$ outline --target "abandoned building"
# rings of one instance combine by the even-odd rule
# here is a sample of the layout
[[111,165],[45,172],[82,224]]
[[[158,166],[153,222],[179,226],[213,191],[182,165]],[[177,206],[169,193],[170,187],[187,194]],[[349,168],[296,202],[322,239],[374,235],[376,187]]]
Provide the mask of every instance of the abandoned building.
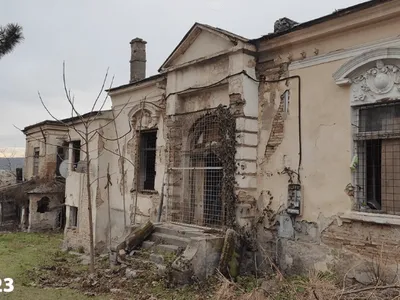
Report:
[[[347,8],[305,23],[298,23],[284,18],[275,23],[275,32],[253,40],[203,24],[195,23],[159,69],[159,74],[146,78],[146,42],[139,38],[131,40],[130,83],[107,90],[112,102],[112,109],[103,113],[91,123],[97,135],[89,144],[95,155],[91,160],[94,242],[97,250],[102,251],[125,234],[127,228],[150,220],[194,228],[235,229],[252,240],[253,250],[261,247],[270,253],[283,271],[295,273],[311,269],[322,271],[333,269],[344,273],[352,266],[357,277],[362,273],[362,261],[382,255],[395,267],[400,223],[400,64],[400,40],[397,26],[400,22],[400,6],[397,0],[374,0]],[[56,149],[49,144],[68,145],[68,169],[65,194],[66,215],[65,242],[67,246],[88,248],[88,221],[86,179],[78,164],[86,158],[77,151],[83,142],[71,129],[52,121],[35,127],[37,138],[32,140],[27,130],[27,176],[48,171],[53,174],[56,164]],[[192,245],[193,239],[174,237],[174,233],[166,230],[157,233],[162,239]],[[76,117],[73,121],[78,127],[80,120]],[[44,158],[38,165],[36,156]]]
[[[75,131],[69,130],[67,126],[75,126],[75,123],[80,123],[82,119],[98,116],[98,120],[92,125],[98,127],[101,120],[101,116],[108,112],[94,112],[77,117],[54,121],[55,120],[47,120],[24,128],[23,132],[26,136],[26,149],[24,173],[24,177],[25,181],[14,187],[14,191],[8,192],[10,195],[14,194],[19,201],[25,203],[22,206],[20,224],[21,228],[30,231],[64,229],[66,222],[66,212],[65,199],[66,195],[65,184],[65,173],[71,167],[74,171],[78,169],[78,163],[81,159],[80,142]],[[66,162],[63,166],[62,162]]]

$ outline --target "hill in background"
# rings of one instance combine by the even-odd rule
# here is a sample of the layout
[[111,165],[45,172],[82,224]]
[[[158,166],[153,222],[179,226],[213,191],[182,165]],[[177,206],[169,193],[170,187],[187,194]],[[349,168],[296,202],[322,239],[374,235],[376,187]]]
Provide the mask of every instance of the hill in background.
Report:
[[23,168],[24,166],[24,157],[16,157],[12,158],[8,158],[10,159],[4,158],[0,158],[0,170],[8,170],[9,168],[9,163],[11,163],[11,169],[14,170],[17,168]]

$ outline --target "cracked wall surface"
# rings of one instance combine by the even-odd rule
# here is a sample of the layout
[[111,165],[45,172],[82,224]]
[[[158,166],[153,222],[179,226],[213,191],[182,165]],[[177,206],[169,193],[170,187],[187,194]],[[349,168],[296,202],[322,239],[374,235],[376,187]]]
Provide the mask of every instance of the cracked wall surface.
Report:
[[[394,245],[398,239],[395,233],[398,229],[398,225],[382,225],[374,224],[369,221],[360,222],[354,220],[345,222],[339,218],[342,214],[352,210],[354,190],[348,188],[353,176],[349,167],[352,157],[352,134],[350,107],[350,86],[337,86],[332,76],[342,65],[353,57],[369,50],[367,44],[385,48],[391,39],[395,43],[396,39],[391,22],[385,21],[377,24],[363,24],[363,35],[349,25],[361,18],[361,14],[342,20],[343,28],[334,35],[324,34],[307,41],[309,31],[299,31],[294,35],[265,41],[259,45],[259,59],[257,65],[258,77],[273,80],[290,76],[301,76],[301,123],[302,161],[299,169],[299,116],[298,81],[292,79],[278,83],[260,84],[259,91],[259,129],[257,194],[261,195],[268,190],[268,197],[263,196],[257,203],[258,211],[256,216],[262,216],[262,212],[269,209],[276,213],[284,210],[287,205],[287,188],[290,180],[296,181],[297,176],[294,172],[291,179],[284,170],[291,170],[300,173],[302,192],[301,216],[295,218],[286,216],[276,218],[276,229],[280,237],[276,241],[277,259],[284,272],[303,273],[311,269],[325,270],[338,268],[342,273],[359,263],[364,267],[357,267],[354,276],[365,279],[366,275],[365,269],[368,261],[377,256],[383,246],[383,258],[396,266]],[[282,102],[280,97],[288,89],[290,93],[289,109],[287,115],[282,115]],[[330,22],[313,26],[314,32],[328,32]],[[263,229],[258,229],[263,233],[269,232],[267,218],[260,218]]]

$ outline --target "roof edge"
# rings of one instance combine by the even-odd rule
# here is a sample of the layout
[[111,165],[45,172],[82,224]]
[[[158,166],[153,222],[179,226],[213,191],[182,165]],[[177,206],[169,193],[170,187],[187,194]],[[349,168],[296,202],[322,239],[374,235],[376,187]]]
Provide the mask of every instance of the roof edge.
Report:
[[272,39],[303,29],[332,20],[354,13],[386,3],[394,1],[395,0],[369,0],[371,1],[364,2],[342,9],[337,10],[331,14],[330,14],[314,19],[301,23],[287,30],[280,32],[267,34],[255,39],[250,40],[251,43],[255,44],[260,41]]
[[139,86],[144,83],[151,82],[152,80],[156,80],[165,76],[165,74],[161,73],[160,74],[156,74],[145,78],[141,80],[135,82],[122,85],[109,89],[105,90],[106,92],[111,93],[127,88],[138,86]]
[[63,119],[59,120],[45,120],[25,127],[22,131],[24,133],[33,128],[48,125],[64,126],[63,122],[64,123],[71,123],[81,119],[82,118],[88,118],[97,114],[101,115],[105,113],[111,111],[109,110],[102,110],[100,111],[94,111],[77,116]]

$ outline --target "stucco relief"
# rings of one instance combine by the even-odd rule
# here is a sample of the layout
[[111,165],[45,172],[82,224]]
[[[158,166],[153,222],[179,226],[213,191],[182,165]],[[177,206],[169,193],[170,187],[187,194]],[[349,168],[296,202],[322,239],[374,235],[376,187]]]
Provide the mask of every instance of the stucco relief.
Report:
[[143,111],[138,111],[131,119],[131,124],[134,129],[138,130],[140,126],[141,130],[147,129],[151,129],[156,127],[158,122],[159,114],[150,112],[149,110],[143,109]]
[[370,103],[385,98],[396,98],[400,97],[400,69],[398,66],[389,64],[386,66],[382,60],[376,60],[376,67],[370,69],[358,76],[352,79],[352,104],[358,105],[359,104]]

